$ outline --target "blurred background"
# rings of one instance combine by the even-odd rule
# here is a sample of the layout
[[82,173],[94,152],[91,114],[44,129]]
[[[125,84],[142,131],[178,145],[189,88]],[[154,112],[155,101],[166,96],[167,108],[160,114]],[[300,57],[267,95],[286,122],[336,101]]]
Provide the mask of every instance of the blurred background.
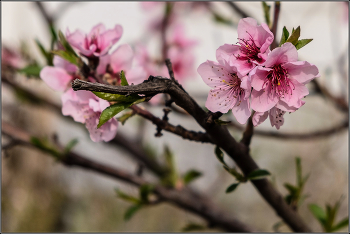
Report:
[[[202,218],[166,203],[140,210],[130,221],[123,221],[123,215],[129,204],[116,196],[114,188],[119,188],[130,194],[137,194],[138,190],[132,186],[86,170],[66,167],[39,151],[25,147],[17,146],[2,151],[2,162],[1,223],[3,232],[177,232],[188,223],[202,223]],[[251,145],[251,154],[260,167],[270,171],[277,190],[285,196],[288,192],[283,186],[285,182],[296,184],[295,157],[301,157],[304,174],[311,173],[303,191],[308,196],[298,210],[300,215],[315,232],[323,230],[306,206],[312,202],[324,207],[326,203],[334,204],[342,195],[344,199],[338,212],[337,221],[348,215],[348,127],[326,136],[306,139],[283,139],[254,134]],[[150,148],[160,157],[166,144],[173,151],[176,166],[179,174],[194,169],[204,174],[190,186],[213,199],[217,205],[260,231],[273,232],[273,225],[281,220],[249,182],[230,194],[226,194],[225,189],[235,180],[223,168],[214,155],[214,146],[188,141],[164,131],[162,137],[155,138],[156,127],[149,122],[142,122],[138,116],[134,116],[123,125],[119,125],[118,132],[132,139],[139,139],[143,146]],[[312,42],[298,51],[300,60],[307,61],[318,66],[321,77],[317,78],[320,85],[328,90],[331,95],[348,101],[348,2],[282,2],[276,38],[280,39],[283,26],[290,30],[301,25],[301,38],[313,38]],[[63,146],[76,137],[79,142],[73,149],[80,154],[103,163],[122,168],[134,174],[139,166],[128,153],[120,147],[109,144],[92,142],[86,129],[50,109],[28,103],[11,86],[1,83],[2,119],[34,135],[51,138],[54,134]],[[68,27],[71,32],[78,29],[88,33],[97,23],[104,23],[107,29],[119,24],[123,26],[124,32],[119,44],[128,43],[132,46],[141,41],[146,41],[150,54],[159,54],[159,38],[153,36],[149,26],[164,10],[161,5],[148,7],[138,2],[44,2],[43,5],[51,15],[55,15],[55,27],[64,32]],[[178,6],[179,21],[185,26],[186,37],[196,40],[198,44],[193,48],[194,61],[193,70],[194,75],[184,81],[184,87],[203,107],[209,90],[195,70],[206,60],[215,60],[215,50],[225,43],[237,43],[237,22],[243,17],[225,2],[210,2],[210,8],[230,23],[220,23],[206,7]],[[48,48],[50,44],[50,34],[44,19],[36,4],[32,2],[3,2],[1,11],[2,23],[2,45],[15,50],[23,49],[44,65],[44,60],[35,43],[36,38]],[[257,130],[301,134],[329,129],[349,119],[348,115],[335,106],[328,98],[319,94],[313,84],[309,84],[310,95],[305,98],[306,104],[295,113],[286,115],[284,124],[279,131],[271,127],[269,121],[265,121]],[[30,79],[20,75],[10,78],[22,87],[35,93],[56,104],[61,105],[60,92],[54,92],[39,79]],[[237,6],[261,23],[265,21],[261,2],[234,2]],[[188,130],[203,131],[193,119],[171,111],[168,119],[174,125],[180,124]],[[147,109],[160,118],[163,114],[163,106],[147,105]],[[239,140],[243,132],[233,125],[230,130],[235,139]],[[222,118],[238,124],[230,113]],[[280,227],[279,231],[292,231],[285,225]],[[7,145],[8,139],[2,136],[2,146]],[[154,179],[146,171],[145,178]],[[271,7],[272,14],[274,2],[267,2]],[[207,231],[219,231],[214,228]]]

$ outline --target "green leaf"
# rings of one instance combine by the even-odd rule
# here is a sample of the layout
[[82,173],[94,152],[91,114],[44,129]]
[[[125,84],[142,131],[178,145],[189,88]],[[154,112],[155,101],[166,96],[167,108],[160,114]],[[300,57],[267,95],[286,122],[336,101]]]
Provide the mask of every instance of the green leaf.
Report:
[[235,168],[229,168],[227,165],[223,165],[223,168],[236,178],[236,179],[241,182],[245,182],[248,180],[243,176],[245,175],[243,175],[237,171],[236,170]]
[[54,48],[54,44],[58,41],[56,40],[58,39],[56,31],[53,25],[50,25],[51,39],[51,50],[55,49]]
[[73,56],[78,57],[74,50],[68,42],[62,32],[59,30],[58,34],[59,40],[64,48],[67,52],[67,53],[72,55]]
[[122,123],[123,126],[127,120],[131,117],[135,115],[135,114],[132,110],[131,112],[125,113],[125,114],[118,118],[116,119],[121,123]]
[[300,36],[300,26],[299,26],[294,30],[293,30],[291,35],[287,40],[286,42],[289,42],[293,44],[294,45],[296,45]]
[[222,164],[227,166],[227,165],[224,160],[224,155],[220,148],[217,146],[216,145],[215,152],[216,156],[218,159]]
[[289,33],[285,26],[284,27],[282,33],[281,41],[280,42],[279,46],[280,46],[286,42],[289,36]]
[[140,210],[143,206],[142,204],[138,204],[134,205],[128,208],[124,215],[124,220],[127,221],[131,219],[136,213],[136,212]]
[[247,177],[247,179],[253,180],[262,179],[260,178],[268,176],[271,174],[266,170],[262,169],[258,169],[250,173],[249,174]]
[[40,51],[45,58],[47,63],[47,65],[52,66],[53,66],[53,56],[50,52],[46,51],[46,50],[37,38],[35,41]]
[[349,217],[347,217],[345,218],[337,224],[336,225],[332,227],[331,231],[333,232],[341,229],[349,225]]
[[140,103],[144,101],[146,99],[144,98],[140,99],[139,99],[133,102],[131,102],[117,103],[108,107],[104,110],[102,112],[100,116],[99,123],[97,127],[98,128],[99,128],[105,123],[119,113],[132,105]]
[[59,149],[46,139],[42,139],[35,137],[31,137],[30,142],[38,148],[50,154],[56,158],[59,159],[61,158],[62,154]]
[[183,229],[182,227],[181,232],[184,232],[197,231],[206,229],[206,227],[200,224],[192,223],[187,224]]
[[295,158],[296,168],[297,184],[300,189],[302,186],[302,180],[303,182],[302,175],[301,159],[300,157],[297,157]]
[[65,154],[69,153],[74,146],[78,143],[78,139],[74,138],[76,139],[71,140],[65,147],[64,150],[64,154]]
[[125,76],[125,72],[123,70],[120,72],[121,84],[123,86],[129,86],[128,82]]
[[148,203],[149,201],[148,197],[150,193],[154,190],[154,186],[149,184],[145,184],[140,187],[140,198],[143,203]]
[[279,226],[280,227],[285,224],[284,223],[283,221],[278,221],[280,222],[275,223],[272,228],[273,228],[274,232],[280,232],[279,230]]
[[224,121],[219,119],[215,119],[214,122],[217,124],[222,125],[226,125],[230,123],[232,121]]
[[270,26],[271,23],[270,18],[270,10],[271,6],[266,4],[266,2],[264,1],[262,2],[264,14],[265,18],[266,24]]
[[125,102],[133,102],[137,100],[142,99],[142,98],[137,95],[132,95],[128,96],[116,94],[107,93],[101,92],[97,92],[93,91],[93,92],[96,96],[100,98],[112,102],[110,101]]
[[169,171],[163,181],[166,185],[173,187],[174,187],[178,178],[178,177],[174,160],[174,156],[172,152],[168,146],[166,144],[164,147],[164,156],[166,164],[166,168],[167,167]]
[[295,45],[296,49],[298,50],[306,45],[312,41],[314,39],[300,39],[302,40],[298,40],[298,41]]
[[226,193],[230,193],[234,191],[238,186],[240,183],[235,183],[231,184],[226,190]]
[[202,173],[192,169],[192,170],[189,171],[185,174],[183,180],[184,178],[184,183],[187,184],[188,184],[202,175]]
[[125,193],[118,189],[115,189],[117,196],[118,197],[128,202],[134,203],[135,204],[139,204],[141,203],[139,199],[135,197],[129,195]]
[[41,66],[40,66],[36,64],[31,64],[33,65],[29,65],[17,71],[21,73],[22,73],[27,76],[41,77],[40,76]]
[[326,219],[327,217],[325,212],[322,208],[315,204],[310,204],[308,207],[309,209],[317,220],[319,220],[319,221],[323,227],[326,225]]
[[294,196],[298,191],[298,188],[288,183],[284,183],[284,187],[290,192],[290,194]]
[[70,53],[66,51],[62,50],[55,50],[50,52],[52,53],[59,56],[73,64],[79,67],[80,65],[80,61],[78,57],[77,56]]
[[219,23],[230,26],[232,25],[232,22],[228,19],[218,14],[219,13],[212,12],[214,19],[215,22],[218,23]]

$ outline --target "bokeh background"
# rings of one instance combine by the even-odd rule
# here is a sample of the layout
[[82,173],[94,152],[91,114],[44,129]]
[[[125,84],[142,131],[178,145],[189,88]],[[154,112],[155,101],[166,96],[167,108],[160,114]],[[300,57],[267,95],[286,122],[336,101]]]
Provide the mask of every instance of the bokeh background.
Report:
[[[119,188],[131,194],[137,194],[138,190],[130,185],[81,169],[65,167],[39,151],[22,147],[14,147],[2,153],[1,223],[3,232],[143,232],[177,232],[189,222],[204,222],[201,218],[168,204],[162,204],[142,210],[126,223],[122,218],[129,204],[117,198],[114,189]],[[327,203],[334,204],[341,196],[345,197],[338,215],[338,220],[348,215],[348,128],[344,130],[326,137],[306,140],[278,139],[254,135],[251,145],[252,155],[260,167],[269,170],[272,174],[277,188],[284,196],[288,192],[283,186],[284,182],[295,183],[295,157],[301,157],[304,173],[311,173],[304,192],[309,195],[300,208],[300,214],[314,231],[323,231],[306,206],[311,203],[316,203],[323,207]],[[204,173],[191,186],[212,198],[219,207],[234,214],[241,220],[264,232],[273,232],[272,226],[280,220],[273,210],[259,195],[250,183],[245,184],[231,194],[225,194],[225,188],[235,180],[221,167],[214,154],[214,146],[186,141],[167,132],[160,138],[154,137],[155,126],[147,122],[141,137],[139,130],[140,117],[133,117],[124,126],[120,125],[118,131],[132,138],[140,137],[143,144],[153,148],[160,156],[166,143],[175,154],[175,161],[180,174],[193,168]],[[299,50],[299,59],[315,64],[319,69],[321,76],[318,81],[334,95],[348,100],[348,5],[344,2],[282,2],[277,34],[280,39],[283,25],[290,29],[301,25],[301,38],[314,38],[310,44]],[[65,144],[75,137],[80,141],[74,150],[87,157],[134,172],[138,166],[128,153],[117,147],[91,141],[86,129],[48,109],[26,104],[19,100],[11,88],[3,84],[1,88],[2,110],[2,119],[39,136],[52,136],[55,132],[60,143]],[[147,35],[147,27],[152,19],[164,9],[144,10],[139,2],[80,2],[76,3],[44,2],[49,13],[58,14],[56,25],[61,31],[80,29],[88,33],[95,24],[104,23],[108,29],[120,23],[125,31],[119,43],[135,43]],[[194,72],[202,62],[215,59],[215,51],[222,43],[237,43],[237,23],[241,17],[224,2],[215,2],[212,7],[234,23],[230,26],[214,22],[212,15],[204,10],[185,11],[180,20],[184,23],[187,36],[200,42],[194,49],[195,61]],[[36,5],[31,2],[1,2],[2,44],[17,49],[24,40],[29,50],[39,61],[44,62],[33,40],[38,39],[48,47],[50,42],[50,35]],[[306,97],[306,104],[298,111],[285,117],[285,122],[279,132],[292,133],[306,133],[335,126],[348,117],[337,109],[330,101],[313,92],[313,86],[309,85],[310,95]],[[60,93],[54,92],[40,80],[18,76],[12,78],[23,86],[60,105]],[[197,74],[186,82],[186,89],[203,107],[209,89]],[[261,2],[237,2],[236,4],[261,23],[264,19]],[[180,124],[190,130],[202,130],[195,121],[172,112],[169,116],[172,124]],[[162,107],[147,107],[157,116],[162,117]],[[256,129],[273,131],[268,120]],[[151,52],[157,54],[158,43],[156,38],[150,45]],[[231,133],[238,141],[243,133],[232,127]],[[225,114],[224,119],[235,122],[233,116]],[[288,227],[282,226],[279,231],[291,231]]]

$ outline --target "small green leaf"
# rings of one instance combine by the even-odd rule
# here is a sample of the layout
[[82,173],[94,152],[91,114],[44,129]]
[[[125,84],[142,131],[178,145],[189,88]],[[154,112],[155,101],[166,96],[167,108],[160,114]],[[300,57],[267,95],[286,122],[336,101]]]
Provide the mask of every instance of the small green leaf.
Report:
[[224,121],[219,119],[215,119],[214,122],[217,124],[222,125],[226,125],[230,123],[232,121]]
[[227,166],[227,165],[224,160],[224,155],[220,148],[217,146],[216,145],[215,152],[216,156],[218,159],[222,164]]
[[290,192],[290,194],[294,196],[298,191],[298,188],[288,183],[284,183],[284,187]]
[[324,210],[322,208],[315,204],[311,204],[307,207],[309,207],[309,209],[317,220],[319,220],[319,221],[323,227],[324,226],[326,225],[326,214]]
[[72,55],[73,56],[77,57],[77,55],[74,50],[68,42],[62,32],[59,30],[58,34],[59,40],[64,48],[67,52],[67,53]]
[[117,118],[118,121],[124,125],[127,120],[131,117],[135,115],[136,114],[132,111],[127,113],[126,113],[121,116],[122,117]]
[[53,66],[53,57],[52,53],[51,53],[47,51],[46,50],[37,38],[35,41],[39,49],[42,54],[46,59],[47,65],[52,66]]
[[183,179],[184,179],[184,183],[187,184],[188,184],[202,175],[202,173],[195,170],[191,170],[189,171],[185,174],[185,175]]
[[289,33],[285,26],[283,28],[281,40],[279,46],[280,46],[286,42],[289,36]]
[[35,137],[31,137],[30,142],[38,148],[50,154],[56,158],[59,159],[61,158],[62,154],[59,149],[46,139],[42,139]]
[[52,53],[59,56],[73,64],[79,67],[80,63],[80,61],[78,57],[66,51],[62,50],[55,50],[50,52]]
[[22,73],[27,76],[38,77],[40,77],[40,72],[42,68],[38,65],[36,64],[31,64],[33,65],[29,65],[17,71],[21,73]]
[[112,102],[110,101],[125,102],[133,102],[140,99],[142,98],[137,95],[132,95],[128,96],[116,94],[107,93],[101,92],[97,92],[93,91],[93,92],[96,96],[100,98]]
[[134,205],[128,208],[124,215],[124,220],[127,221],[131,219],[136,213],[136,212],[140,210],[143,206],[142,204],[138,204]]
[[239,181],[241,182],[245,182],[248,180],[243,176],[245,175],[243,175],[237,171],[236,170],[235,168],[230,168],[226,165],[223,165],[223,168],[232,175]]
[[260,178],[268,176],[271,174],[266,170],[262,169],[258,169],[250,173],[249,174],[247,177],[247,179],[253,180],[262,179]]
[[266,2],[264,1],[262,2],[264,14],[265,18],[266,24],[270,26],[271,23],[270,18],[270,10],[271,6],[266,4]]
[[285,224],[284,223],[283,221],[278,221],[280,222],[275,223],[272,228],[273,228],[274,232],[280,232],[279,230],[279,226],[280,227]]
[[233,183],[235,184],[231,184],[226,190],[226,193],[230,193],[234,191],[238,186],[240,183]]
[[300,26],[299,26],[294,30],[293,30],[291,35],[287,40],[286,42],[289,42],[293,44],[294,45],[296,45],[300,36]]
[[100,116],[99,123],[97,127],[98,128],[99,128],[105,123],[119,113],[132,105],[140,103],[144,101],[146,99],[144,98],[140,99],[139,99],[133,102],[131,102],[117,103],[108,107],[104,110],[102,112]]
[[128,82],[125,76],[125,72],[123,70],[120,72],[121,84],[123,86],[129,86]]
[[349,217],[347,217],[345,218],[337,224],[334,226],[333,226],[331,231],[334,232],[343,228],[349,225]]
[[78,139],[74,138],[76,139],[71,140],[65,147],[64,150],[64,154],[65,154],[69,153],[74,146],[78,143]]
[[138,198],[131,196],[125,193],[118,189],[115,189],[117,196],[122,199],[128,202],[130,202],[136,204],[140,204],[141,202]]
[[206,227],[200,224],[192,223],[187,224],[183,229],[182,227],[181,232],[184,232],[197,231],[206,229]]
[[301,39],[300,41],[299,39],[295,46],[297,50],[298,50],[306,45],[312,41],[314,39]]
[[153,191],[154,187],[154,186],[149,184],[145,184],[141,186],[140,187],[140,198],[143,203],[147,203],[149,202],[148,198],[149,194]]
[[166,168],[167,167],[169,172],[163,180],[164,184],[165,184],[168,186],[174,187],[178,178],[178,176],[174,160],[174,156],[173,153],[167,145],[165,145],[164,148],[164,156],[166,164]]
[[55,29],[53,25],[50,25],[51,39],[51,50],[55,49],[54,48],[54,45],[57,41],[58,37],[57,39],[57,34]]

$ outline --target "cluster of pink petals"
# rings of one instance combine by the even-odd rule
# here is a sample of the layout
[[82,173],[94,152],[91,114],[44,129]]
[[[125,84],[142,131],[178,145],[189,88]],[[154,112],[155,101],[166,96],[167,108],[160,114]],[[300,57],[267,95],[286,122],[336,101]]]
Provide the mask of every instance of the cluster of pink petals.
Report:
[[67,40],[74,48],[78,49],[81,54],[88,57],[92,56],[96,56],[98,57],[106,54],[113,45],[121,38],[123,31],[122,27],[120,25],[116,25],[112,30],[106,30],[104,24],[98,24],[91,30],[89,34],[84,34],[81,30],[76,30],[73,34],[67,29],[66,36]]
[[[271,125],[279,129],[284,122],[283,115],[287,112],[294,112],[306,103],[301,99],[310,93],[305,85],[315,78],[320,76],[317,67],[305,61],[298,61],[298,55],[297,50],[294,45],[288,42],[270,52],[269,47],[274,38],[266,24],[258,25],[254,19],[250,18],[245,18],[239,22],[238,27],[239,45],[232,45],[226,44],[217,49],[217,59],[219,63],[208,61],[199,66],[198,71],[205,83],[214,88],[210,92],[207,99],[206,106],[210,111],[215,112],[219,111],[225,113],[231,109],[238,122],[242,124],[246,122],[250,115],[250,106],[255,112],[252,119],[255,127],[265,121],[269,115]],[[237,103],[239,101],[243,102],[243,107],[238,108]],[[234,80],[241,80],[235,82],[227,75],[234,74]],[[240,89],[240,95],[237,95]],[[242,95],[243,91],[246,95]]]

